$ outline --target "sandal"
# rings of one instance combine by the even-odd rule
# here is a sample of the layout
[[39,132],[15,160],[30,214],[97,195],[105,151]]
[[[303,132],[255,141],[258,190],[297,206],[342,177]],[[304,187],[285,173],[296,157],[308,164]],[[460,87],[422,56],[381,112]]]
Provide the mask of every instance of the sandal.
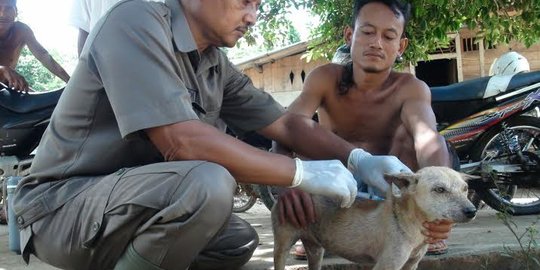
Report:
[[448,247],[445,240],[441,240],[441,241],[431,244],[429,244],[428,249],[426,253],[426,255],[439,255],[444,254],[448,252]]
[[291,251],[291,255],[293,255],[294,259],[299,260],[307,260],[307,256],[304,248],[302,244],[298,244],[300,245],[295,245]]

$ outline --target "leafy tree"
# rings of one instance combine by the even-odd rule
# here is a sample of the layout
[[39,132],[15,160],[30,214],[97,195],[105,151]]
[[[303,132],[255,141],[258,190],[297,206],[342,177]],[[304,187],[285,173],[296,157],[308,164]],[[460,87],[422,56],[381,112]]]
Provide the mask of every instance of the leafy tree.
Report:
[[256,55],[292,44],[296,43],[301,41],[300,35],[297,29],[292,24],[292,23],[284,18],[278,17],[281,19],[276,21],[276,23],[266,24],[260,25],[264,28],[252,28],[246,36],[246,38],[239,40],[237,46],[231,49],[227,48],[223,48],[231,59],[242,59]]
[[[65,85],[64,81],[57,77],[44,67],[32,54],[26,47],[22,51],[17,64],[16,71],[24,77],[32,89],[39,91],[47,90],[51,90],[59,88]],[[57,54],[53,52],[52,54],[55,59],[62,59]]]
[[[523,42],[527,47],[539,41],[540,35],[540,1],[534,0],[409,0],[413,7],[411,11],[412,15],[407,30],[407,35],[410,40],[409,45],[404,57],[408,60],[413,62],[427,58],[427,53],[449,43],[448,33],[456,32],[463,26],[478,30],[478,38],[484,38],[489,44],[507,43],[513,40]],[[336,48],[343,44],[342,32],[345,26],[349,24],[352,13],[353,0],[265,0],[262,5],[257,27],[254,31],[259,31],[266,42],[271,43],[284,35],[284,25],[290,23],[289,16],[296,9],[304,8],[310,10],[314,15],[320,17],[321,23],[312,30],[309,57],[323,57],[330,58]],[[255,40],[247,38],[249,43]]]

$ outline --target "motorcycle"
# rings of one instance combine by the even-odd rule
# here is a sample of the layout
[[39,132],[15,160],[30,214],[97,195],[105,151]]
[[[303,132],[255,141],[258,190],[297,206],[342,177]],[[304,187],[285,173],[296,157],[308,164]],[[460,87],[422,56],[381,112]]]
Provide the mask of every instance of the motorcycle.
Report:
[[469,181],[469,187],[475,191],[479,198],[492,208],[515,215],[540,214],[540,119],[534,116],[540,99],[540,71],[507,75],[497,75],[470,80],[442,87],[432,87],[432,106],[438,122],[438,130],[453,146],[459,158],[461,171],[478,176],[476,180]]
[[12,176],[24,176],[29,173],[29,169],[33,159],[33,152],[37,147],[40,140],[49,122],[52,113],[64,88],[42,93],[36,92],[27,93],[19,92],[10,89],[3,84],[0,93],[0,184],[1,182],[0,203],[4,214],[7,213],[6,208],[6,194],[7,196],[6,178]]
[[[478,78],[446,86],[431,88],[433,109],[438,123],[437,129],[449,143],[457,170],[479,177],[469,181],[471,196],[476,206],[482,201],[494,209],[514,215],[540,214],[540,121],[538,117],[538,104],[540,100],[540,71],[506,75],[497,75]],[[271,209],[279,195],[281,188],[261,185],[257,187],[261,199],[267,208]]]

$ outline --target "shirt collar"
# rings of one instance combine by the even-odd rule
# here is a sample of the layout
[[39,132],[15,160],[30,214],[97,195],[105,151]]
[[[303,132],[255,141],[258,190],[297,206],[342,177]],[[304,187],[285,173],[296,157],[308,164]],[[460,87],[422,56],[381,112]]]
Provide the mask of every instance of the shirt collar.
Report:
[[[180,5],[179,0],[166,0],[167,4],[171,10],[171,18],[173,38],[175,44],[177,48],[180,52],[186,53],[195,51],[197,54],[197,47],[192,33],[190,29],[182,6]],[[203,68],[207,68],[218,64],[218,49],[214,47],[210,47],[203,53],[209,62],[203,64]],[[202,56],[198,54],[200,58]]]
[[172,25],[173,39],[178,50],[185,53],[197,50],[197,47],[188,23],[183,10],[178,0],[166,0],[167,5],[171,8],[171,19]]

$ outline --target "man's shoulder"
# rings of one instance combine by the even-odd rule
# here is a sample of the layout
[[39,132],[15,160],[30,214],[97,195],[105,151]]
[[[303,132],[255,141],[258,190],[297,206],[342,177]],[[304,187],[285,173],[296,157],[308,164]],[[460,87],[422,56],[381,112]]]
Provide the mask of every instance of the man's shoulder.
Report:
[[343,72],[344,68],[344,66],[339,64],[332,63],[328,63],[315,67],[310,73],[311,76],[316,78],[321,79],[327,80],[333,78],[339,78]]
[[22,22],[18,21],[14,23],[13,27],[15,36],[21,38],[21,37],[25,40],[29,37],[33,35],[33,32],[31,28],[26,24]]
[[393,71],[391,76],[393,76],[395,81],[398,82],[401,87],[415,87],[415,88],[419,87],[423,88],[424,86],[428,87],[427,86],[424,81],[423,81],[419,79],[414,75],[410,73]]
[[15,31],[16,31],[20,33],[32,32],[31,28],[26,24],[22,22],[18,21],[16,21],[13,26]]
[[400,96],[406,99],[411,98],[425,98],[430,96],[430,90],[426,83],[418,78],[414,75],[409,73],[401,72],[393,72],[391,76],[394,76],[394,84],[397,85],[397,89],[399,89]]

